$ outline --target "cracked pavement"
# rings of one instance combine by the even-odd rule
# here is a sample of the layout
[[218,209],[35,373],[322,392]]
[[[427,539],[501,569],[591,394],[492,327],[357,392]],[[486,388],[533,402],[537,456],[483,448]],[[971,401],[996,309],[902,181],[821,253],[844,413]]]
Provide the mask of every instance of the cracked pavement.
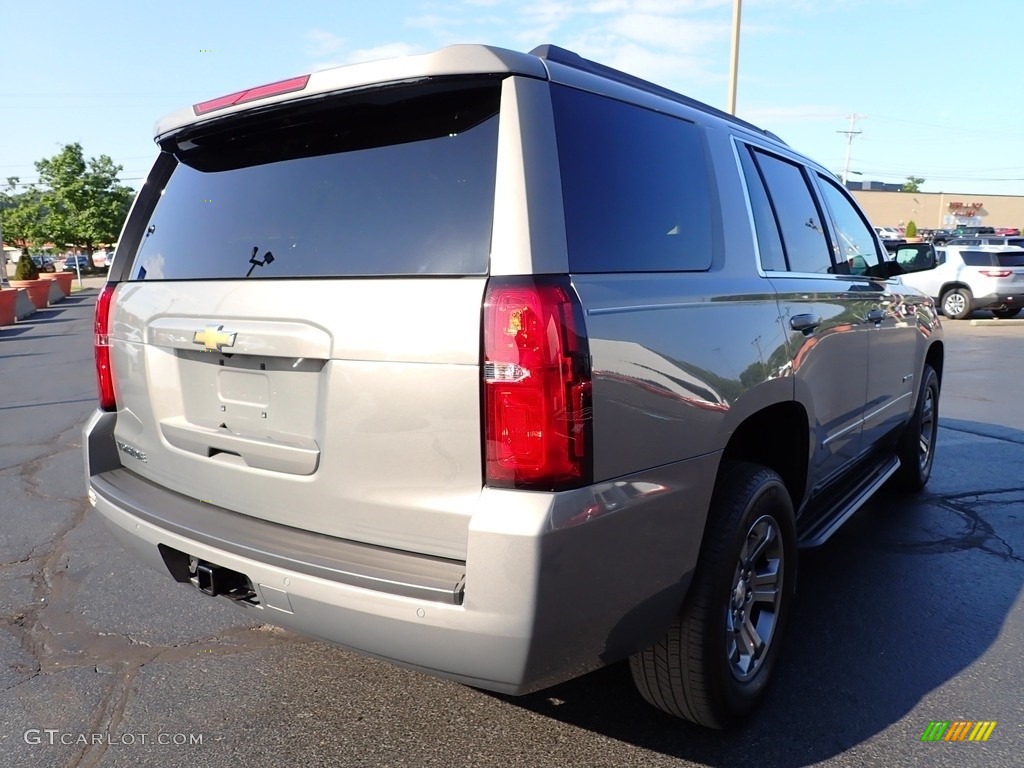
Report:
[[[1019,328],[978,328],[946,322],[948,348],[935,472],[926,493],[918,497],[884,494],[869,503],[827,546],[801,555],[798,599],[780,668],[766,705],[749,726],[729,734],[705,733],[662,715],[641,702],[622,663],[535,695],[512,699],[433,679],[263,625],[222,599],[209,599],[133,561],[86,504],[79,431],[94,402],[91,327],[93,288],[0,333],[0,768],[27,766],[395,766],[641,765],[646,766],[1017,766],[1024,746],[1024,596],[1024,335]],[[921,744],[920,735],[930,720],[993,719],[999,724],[986,744]]]

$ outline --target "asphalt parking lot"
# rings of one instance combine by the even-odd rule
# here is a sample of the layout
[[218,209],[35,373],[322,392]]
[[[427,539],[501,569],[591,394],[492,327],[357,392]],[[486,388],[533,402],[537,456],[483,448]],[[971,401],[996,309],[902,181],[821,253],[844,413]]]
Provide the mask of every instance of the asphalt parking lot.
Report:
[[[0,766],[10,766],[557,766],[844,766],[1019,766],[1024,744],[1024,472],[1024,324],[945,323],[948,351],[941,406],[940,439],[933,478],[924,496],[882,495],[824,547],[803,554],[796,612],[779,673],[766,705],[746,728],[730,733],[706,733],[654,711],[639,698],[622,663],[524,699],[502,697],[434,679],[255,623],[224,601],[210,599],[136,564],[110,537],[85,502],[79,431],[95,400],[90,333],[96,286],[91,283],[64,302],[0,332]],[[985,743],[921,742],[930,721],[997,721]]]

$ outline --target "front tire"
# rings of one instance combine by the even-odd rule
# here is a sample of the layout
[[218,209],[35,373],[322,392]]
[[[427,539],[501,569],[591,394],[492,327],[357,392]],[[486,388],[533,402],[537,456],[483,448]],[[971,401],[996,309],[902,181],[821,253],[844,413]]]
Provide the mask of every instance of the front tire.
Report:
[[915,492],[922,490],[928,481],[932,468],[937,435],[940,386],[938,377],[934,369],[926,363],[922,370],[922,380],[916,408],[913,416],[907,425],[897,447],[897,455],[902,463],[892,479],[893,485],[900,490]]
[[723,468],[715,487],[698,564],[683,606],[664,637],[653,646],[633,655],[629,661],[634,681],[641,695],[655,707],[703,726],[720,729],[733,725],[749,714],[762,699],[774,668],[795,590],[796,566],[796,542],[793,507],[789,494],[777,472],[751,463],[736,463]]
[[946,292],[942,297],[941,301],[941,305],[943,313],[947,318],[959,320],[966,319],[971,313],[971,303],[973,299],[971,292],[965,288],[957,288]]

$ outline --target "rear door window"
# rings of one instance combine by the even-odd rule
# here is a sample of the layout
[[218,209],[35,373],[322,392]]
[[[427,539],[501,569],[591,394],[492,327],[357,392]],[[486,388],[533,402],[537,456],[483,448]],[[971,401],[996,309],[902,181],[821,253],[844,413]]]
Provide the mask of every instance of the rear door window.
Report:
[[787,271],[787,266],[785,254],[778,225],[773,208],[766,191],[762,177],[749,152],[744,147],[739,153],[741,164],[743,168],[755,229],[761,265],[765,271]]
[[816,204],[803,169],[798,165],[755,149],[751,149],[768,192],[781,233],[789,270],[796,273],[827,274],[835,271],[826,239],[823,217]]
[[496,80],[404,86],[280,108],[197,127],[162,146],[178,160],[153,211],[130,272],[133,280],[483,274],[487,272],[494,197],[500,82]]
[[580,273],[706,270],[712,263],[712,212],[707,162],[698,126],[685,120],[568,87],[554,84],[551,88],[560,168],[570,271]]

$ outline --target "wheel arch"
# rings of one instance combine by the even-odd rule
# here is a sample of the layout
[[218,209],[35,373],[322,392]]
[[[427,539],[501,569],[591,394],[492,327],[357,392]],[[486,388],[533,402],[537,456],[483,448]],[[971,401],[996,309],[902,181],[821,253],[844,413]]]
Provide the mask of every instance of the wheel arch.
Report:
[[973,292],[968,284],[962,281],[957,280],[955,281],[951,281],[942,285],[939,290],[937,298],[940,301],[945,294],[952,290],[961,289],[967,290],[973,297]]
[[810,447],[810,440],[808,415],[803,405],[796,401],[786,401],[773,404],[749,415],[734,430],[725,447],[721,461],[720,468],[737,461],[744,461],[768,467],[780,475],[790,495],[794,509],[798,509],[806,492]]
[[927,349],[924,362],[934,369],[941,385],[943,377],[944,355],[944,343],[941,341],[934,341]]

